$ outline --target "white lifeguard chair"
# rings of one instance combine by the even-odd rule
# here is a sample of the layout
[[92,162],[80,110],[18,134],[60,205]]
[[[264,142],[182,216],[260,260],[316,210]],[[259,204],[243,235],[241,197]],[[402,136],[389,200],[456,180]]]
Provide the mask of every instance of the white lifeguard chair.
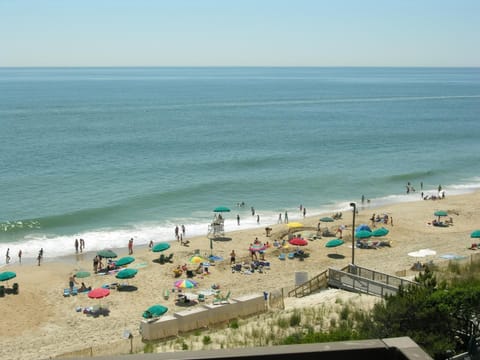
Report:
[[213,238],[224,236],[224,221],[222,218],[218,218],[216,217],[208,227],[208,237]]

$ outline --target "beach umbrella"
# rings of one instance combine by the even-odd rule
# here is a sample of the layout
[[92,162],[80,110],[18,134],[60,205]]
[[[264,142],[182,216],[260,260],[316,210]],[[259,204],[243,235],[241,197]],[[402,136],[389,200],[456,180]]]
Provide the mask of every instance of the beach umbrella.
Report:
[[480,230],[476,230],[471,233],[471,238],[480,238]]
[[109,295],[110,294],[110,290],[105,288],[96,288],[88,292],[88,297],[94,299],[100,299],[105,297]]
[[116,266],[124,266],[129,264],[135,261],[135,258],[130,256],[126,256],[121,258],[120,259],[115,261]]
[[319,220],[322,222],[333,222],[334,220],[333,218],[329,217],[323,217]]
[[434,214],[435,216],[439,217],[443,217],[448,216],[448,215],[447,211],[441,210],[437,210],[439,211],[435,211]]
[[127,268],[120,271],[116,274],[116,278],[121,279],[127,279],[132,278],[137,274],[138,270],[136,269],[131,268]]
[[218,206],[220,207],[217,207],[212,211],[217,212],[230,212],[230,209],[224,206]]
[[170,248],[170,244],[165,242],[161,242],[156,244],[152,247],[152,252],[162,252]]
[[330,248],[336,247],[341,245],[344,244],[344,241],[341,239],[336,238],[329,241],[325,244],[325,247]]
[[143,317],[146,318],[158,317],[164,314],[168,311],[168,308],[162,305],[158,304],[150,307],[143,313]]
[[79,271],[74,275],[78,278],[85,278],[90,276],[91,275],[90,272],[86,271]]
[[190,257],[189,262],[192,264],[198,264],[202,263],[206,261],[203,257],[197,255],[193,255],[195,256]]
[[223,261],[224,259],[222,257],[215,255],[211,255],[207,258],[211,261]]
[[389,232],[389,230],[383,227],[382,227],[373,231],[372,234],[373,236],[378,237],[387,235]]
[[16,277],[16,273],[11,271],[6,271],[1,273],[0,274],[0,281],[7,281]]
[[102,257],[105,258],[113,258],[117,257],[117,254],[111,250],[101,250],[97,252],[97,255]]
[[189,279],[185,279],[183,280],[179,280],[174,283],[174,286],[178,288],[193,288],[197,286],[197,283],[194,281]]
[[301,223],[297,222],[291,222],[287,224],[287,227],[290,228],[298,228],[303,227],[305,226]]
[[368,238],[372,236],[372,232],[365,230],[360,230],[355,233],[355,237],[359,239]]
[[296,237],[291,239],[290,238],[289,242],[291,245],[300,246],[304,246],[308,245],[308,241],[302,238]]
[[369,226],[365,224],[362,224],[358,226],[355,230],[356,232],[364,230],[370,232],[372,231],[370,227]]

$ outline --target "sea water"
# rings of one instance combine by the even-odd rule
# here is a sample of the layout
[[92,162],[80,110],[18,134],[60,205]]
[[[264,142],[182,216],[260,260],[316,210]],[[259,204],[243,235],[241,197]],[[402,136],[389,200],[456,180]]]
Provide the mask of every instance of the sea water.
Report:
[[[174,240],[174,226],[185,224],[187,237],[206,234],[216,206],[228,206],[232,211],[226,214],[226,231],[265,226],[277,222],[278,214],[288,211],[290,220],[301,219],[300,204],[307,209],[307,215],[350,210],[349,202],[360,202],[362,195],[374,206],[404,201],[420,201],[421,182],[425,193],[435,194],[440,183],[447,195],[471,191],[480,187],[480,68],[2,68],[0,74],[0,254],[10,247],[12,255],[21,248],[25,257],[35,257],[41,247],[49,258],[73,253],[75,237],[85,239],[87,250],[126,246],[132,236],[137,244]],[[417,190],[406,194],[407,183]],[[251,215],[251,206],[261,219]]]

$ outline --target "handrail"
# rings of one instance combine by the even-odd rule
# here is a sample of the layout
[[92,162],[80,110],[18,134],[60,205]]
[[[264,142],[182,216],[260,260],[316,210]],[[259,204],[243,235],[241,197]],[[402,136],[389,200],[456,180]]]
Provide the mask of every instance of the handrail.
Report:
[[322,281],[323,279],[326,286],[327,282],[327,274],[328,270],[326,270],[312,278],[304,283],[296,287],[292,290],[288,292],[288,296],[290,297],[294,295],[296,297],[302,297],[311,293],[316,290],[320,289]]

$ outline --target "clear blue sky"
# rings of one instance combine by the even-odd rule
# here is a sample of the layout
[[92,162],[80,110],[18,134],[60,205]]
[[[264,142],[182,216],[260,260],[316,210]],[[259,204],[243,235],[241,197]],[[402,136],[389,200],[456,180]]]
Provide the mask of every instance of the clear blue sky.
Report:
[[480,66],[480,0],[225,0],[23,0],[0,0],[0,66]]

